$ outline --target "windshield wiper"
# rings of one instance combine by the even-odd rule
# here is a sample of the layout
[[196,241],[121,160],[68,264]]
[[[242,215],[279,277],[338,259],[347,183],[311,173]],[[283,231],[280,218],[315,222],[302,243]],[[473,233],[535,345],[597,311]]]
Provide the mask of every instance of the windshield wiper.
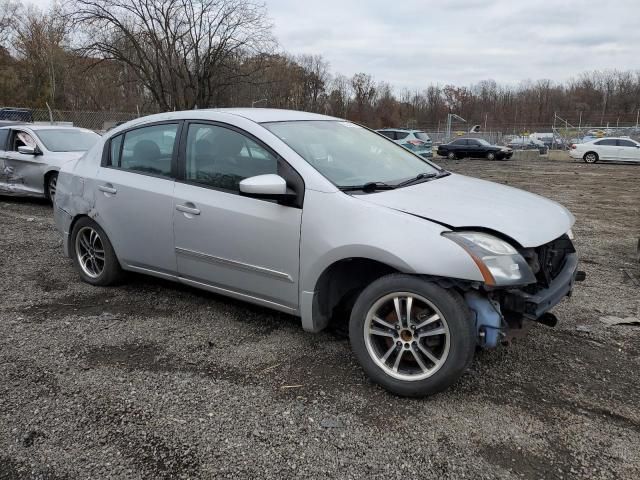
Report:
[[420,173],[414,177],[399,183],[394,186],[397,188],[399,188],[415,184],[420,183],[427,180],[441,176],[441,174],[433,173]]
[[368,182],[361,185],[340,186],[339,189],[343,191],[362,191],[366,193],[371,193],[377,191],[386,190],[390,190],[396,188],[396,186],[390,185],[383,182]]

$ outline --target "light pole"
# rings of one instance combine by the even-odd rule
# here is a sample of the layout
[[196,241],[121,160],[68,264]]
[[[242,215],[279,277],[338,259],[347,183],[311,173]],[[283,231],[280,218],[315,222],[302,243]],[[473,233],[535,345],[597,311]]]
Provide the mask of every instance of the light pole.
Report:
[[265,98],[262,99],[254,101],[252,101],[251,107],[254,108],[256,104],[263,102],[267,102],[268,100]]
[[455,114],[451,113],[450,112],[447,116],[447,122],[446,139],[450,141],[451,135],[451,130],[452,120],[455,119],[460,121],[466,123],[467,121],[461,117]]

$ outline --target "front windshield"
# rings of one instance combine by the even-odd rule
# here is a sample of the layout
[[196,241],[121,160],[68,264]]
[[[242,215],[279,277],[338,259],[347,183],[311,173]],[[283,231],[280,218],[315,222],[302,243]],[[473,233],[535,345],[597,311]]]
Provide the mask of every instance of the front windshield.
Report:
[[46,149],[52,152],[66,152],[87,151],[97,142],[100,137],[99,135],[89,130],[75,129],[68,128],[64,129],[42,129],[35,132],[44,145]]
[[477,139],[478,142],[482,145],[486,146],[490,146],[491,144],[487,141],[483,139]]
[[436,174],[440,171],[436,167],[382,136],[350,122],[344,121],[294,121],[265,123],[261,124],[277,136],[338,187],[358,186],[373,182],[379,182],[391,185],[413,178],[420,174]]

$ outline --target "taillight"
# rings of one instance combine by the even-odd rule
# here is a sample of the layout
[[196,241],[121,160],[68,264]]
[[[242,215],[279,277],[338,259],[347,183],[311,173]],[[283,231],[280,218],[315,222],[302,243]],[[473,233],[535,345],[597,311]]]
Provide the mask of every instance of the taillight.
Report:
[[426,143],[419,140],[407,140],[407,143],[409,143],[415,146],[421,146],[425,144]]
[[571,149],[575,149],[577,148],[576,144],[571,144],[571,148],[570,146]]

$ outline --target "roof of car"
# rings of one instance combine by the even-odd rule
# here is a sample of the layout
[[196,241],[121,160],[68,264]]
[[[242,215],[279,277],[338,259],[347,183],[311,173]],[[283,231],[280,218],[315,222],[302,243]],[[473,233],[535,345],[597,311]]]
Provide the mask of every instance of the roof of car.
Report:
[[339,118],[318,114],[293,110],[262,108],[214,108],[210,109],[201,109],[166,112],[138,118],[131,122],[139,121],[143,122],[156,121],[171,120],[187,118],[192,119],[206,119],[212,113],[218,113],[234,115],[248,119],[257,123],[269,122],[292,121],[315,120],[341,120]]
[[424,131],[423,130],[415,129],[395,128],[389,127],[385,127],[387,128],[384,128],[376,130],[377,131],[388,131],[390,130],[395,131],[410,132],[408,133],[416,132],[420,132],[424,133]]
[[89,129],[67,125],[36,124],[32,123],[16,122],[15,124],[9,125],[4,125],[0,126],[0,128],[16,127],[17,126],[29,129],[33,131],[44,130],[49,130],[53,129],[58,130],[62,129],[77,130],[89,130]]
[[635,140],[627,136],[624,136],[620,137],[605,137],[597,138],[590,140],[588,141],[590,142],[584,142],[586,143],[598,141],[603,140]]

